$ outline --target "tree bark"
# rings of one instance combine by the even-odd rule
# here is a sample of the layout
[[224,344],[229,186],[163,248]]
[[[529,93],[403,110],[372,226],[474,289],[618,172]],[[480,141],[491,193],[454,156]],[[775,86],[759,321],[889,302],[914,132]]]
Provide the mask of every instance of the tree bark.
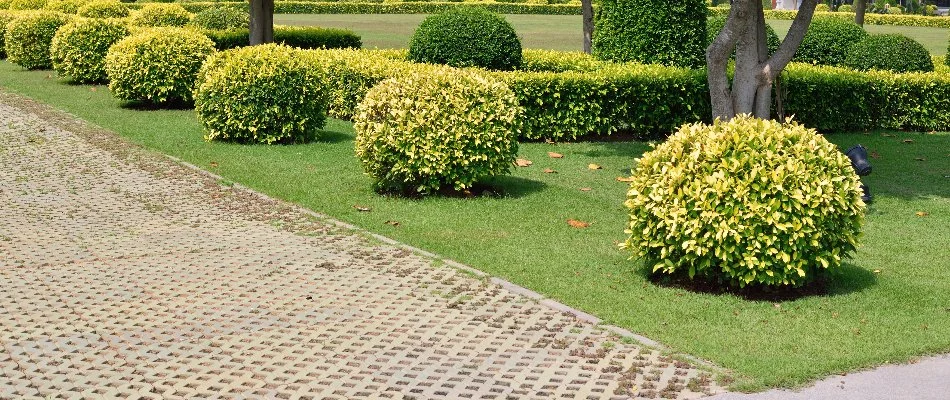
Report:
[[863,27],[865,18],[866,6],[866,0],[855,0],[853,4],[854,9],[855,13],[855,23]]
[[273,42],[273,24],[274,0],[250,0],[249,45],[256,45]]
[[[771,117],[772,87],[781,72],[791,60],[800,45],[809,26],[818,0],[802,0],[799,10],[786,37],[774,55],[768,56],[763,5],[760,0],[735,0],[723,29],[707,49],[707,67],[713,118],[730,119],[739,114],[751,114],[759,118],[767,119]],[[730,88],[727,72],[728,60],[734,49],[736,53],[736,59],[734,77]]]
[[592,36],[594,29],[592,0],[581,0],[583,19],[583,51],[588,54],[591,54],[592,50]]

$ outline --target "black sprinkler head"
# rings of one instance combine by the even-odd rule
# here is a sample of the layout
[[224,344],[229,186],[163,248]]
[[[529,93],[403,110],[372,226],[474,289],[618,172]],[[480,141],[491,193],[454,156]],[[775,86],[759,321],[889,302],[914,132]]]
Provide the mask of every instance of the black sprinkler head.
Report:
[[845,153],[849,158],[854,169],[859,176],[867,176],[872,172],[872,168],[868,160],[868,153],[866,148],[859,144],[847,150]]
[[862,191],[861,199],[865,204],[869,204],[873,201],[873,197],[868,186],[864,184],[861,184],[860,187]]

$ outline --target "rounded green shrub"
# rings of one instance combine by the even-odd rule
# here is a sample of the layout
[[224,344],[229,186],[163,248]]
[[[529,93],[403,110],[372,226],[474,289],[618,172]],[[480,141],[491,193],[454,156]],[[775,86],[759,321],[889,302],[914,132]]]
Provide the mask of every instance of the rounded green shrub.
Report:
[[60,12],[66,14],[76,14],[79,8],[84,4],[84,0],[51,0],[44,5],[44,10]]
[[504,84],[473,72],[444,68],[418,70],[400,77],[386,80],[371,89],[357,108],[354,118],[356,134],[356,153],[367,173],[374,178],[378,189],[424,194],[446,189],[464,190],[485,179],[509,172],[517,152],[517,129],[522,111],[513,92]]
[[106,80],[105,63],[106,54],[111,46],[130,34],[129,29],[124,22],[113,19],[78,19],[60,28],[56,33],[52,41],[51,50],[51,57],[54,69],[62,76],[81,83],[101,82]]
[[827,12],[831,11],[830,7],[826,4],[819,4],[815,7],[815,11],[818,12]]
[[839,12],[854,12],[854,10],[853,6],[846,4],[839,6],[837,10]]
[[14,20],[17,16],[16,13],[3,10],[0,10],[0,59],[4,59],[7,57],[5,47],[5,35],[7,30],[8,24]]
[[845,60],[844,66],[860,70],[887,70],[897,72],[929,72],[934,70],[934,65],[929,51],[919,42],[900,34],[884,34],[880,35],[871,35],[852,47]]
[[131,21],[133,25],[147,27],[183,27],[189,24],[193,15],[179,4],[149,3],[132,15]]
[[[707,20],[707,33],[706,48],[710,45],[725,25],[726,20],[726,16],[713,16]],[[770,54],[774,53],[778,48],[781,42],[771,25],[765,24],[767,46]]]
[[215,30],[223,30],[235,28],[248,28],[249,24],[249,16],[248,12],[234,8],[209,8],[197,13],[192,20],[191,24],[202,29]]
[[13,10],[41,10],[46,4],[48,0],[12,0],[9,5],[8,9]]
[[624,205],[630,213],[626,233],[630,235],[622,246],[645,260],[652,273],[734,285],[800,286],[813,280],[822,272],[839,267],[843,259],[855,250],[865,208],[861,198],[860,181],[847,158],[839,149],[813,130],[793,122],[784,123],[741,116],[727,122],[717,120],[711,125],[702,124],[684,125],[666,141],[643,155],[638,161]]
[[522,46],[512,26],[501,16],[480,8],[459,7],[427,18],[421,23],[410,40],[408,60],[424,63],[445,64],[457,67],[479,67],[496,70],[510,70],[519,67],[522,62]]
[[298,142],[315,138],[319,130],[325,125],[329,90],[326,85],[324,72],[308,63],[303,51],[282,45],[269,44],[264,46],[244,47],[219,53],[209,59],[201,70],[194,94],[196,112],[205,129],[207,140],[228,140],[246,143]]
[[820,65],[839,65],[843,63],[852,46],[867,37],[867,32],[854,22],[832,16],[815,16],[795,56],[794,61]]
[[5,10],[9,9],[10,3],[13,1],[11,0],[0,0],[0,10]]
[[180,102],[187,103],[191,101],[197,75],[204,61],[215,52],[214,44],[200,32],[189,29],[166,27],[143,30],[123,39],[111,47],[106,56],[105,67],[110,90],[115,97],[122,100],[158,103]]
[[78,15],[82,17],[93,18],[123,18],[129,16],[130,12],[128,6],[116,0],[97,0],[88,3],[78,10]]
[[13,63],[28,69],[48,69],[52,67],[50,55],[50,48],[53,37],[57,30],[70,21],[69,16],[61,13],[46,11],[39,11],[21,15],[10,22],[7,26],[4,39],[8,60]]
[[598,16],[595,20],[595,29],[592,41],[594,55],[603,60],[622,62],[634,61],[644,63],[657,63],[672,66],[697,68],[705,66],[707,8],[702,0],[685,0],[665,2],[660,7],[655,0],[602,0]]

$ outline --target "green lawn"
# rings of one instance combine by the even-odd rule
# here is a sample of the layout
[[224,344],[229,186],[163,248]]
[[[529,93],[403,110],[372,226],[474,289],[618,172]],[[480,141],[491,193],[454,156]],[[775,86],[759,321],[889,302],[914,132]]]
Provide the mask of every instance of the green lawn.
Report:
[[[275,24],[348,28],[362,35],[364,47],[371,48],[406,48],[413,32],[426,15],[414,14],[382,15],[322,14],[275,14]],[[569,15],[505,15],[506,19],[513,25],[521,38],[524,47],[568,51],[580,51],[582,44],[581,17]],[[919,41],[934,55],[946,55],[948,43],[948,29],[937,28],[867,25],[866,29],[871,33],[901,33]],[[782,38],[787,32],[792,21],[780,20],[769,20],[768,22]]]
[[[746,300],[735,296],[704,294],[656,286],[645,279],[638,262],[630,261],[615,245],[623,239],[625,184],[616,181],[649,146],[638,142],[552,144],[523,143],[519,154],[535,163],[495,182],[508,194],[504,197],[467,199],[434,197],[418,200],[377,196],[353,155],[353,131],[349,122],[330,120],[324,142],[289,146],[248,146],[205,142],[193,111],[136,111],[119,107],[106,88],[61,84],[47,71],[26,72],[4,61],[0,65],[0,87],[50,104],[115,132],[131,141],[201,166],[236,182],[450,258],[527,287],[671,346],[677,351],[708,359],[739,374],[735,389],[752,390],[773,386],[794,386],[833,373],[906,360],[921,354],[950,351],[950,261],[946,254],[950,228],[950,134],[886,133],[829,135],[829,139],[843,147],[862,142],[873,152],[874,174],[866,179],[878,197],[869,212],[863,247],[830,283],[830,294],[779,303]],[[588,229],[571,228],[565,221],[571,217],[592,223]],[[353,205],[371,206],[373,212],[358,212]],[[549,151],[565,154],[563,159],[548,158]],[[602,164],[603,170],[588,170],[588,163]],[[391,219],[400,222],[398,228],[384,223]],[[545,167],[559,173],[543,174]]]

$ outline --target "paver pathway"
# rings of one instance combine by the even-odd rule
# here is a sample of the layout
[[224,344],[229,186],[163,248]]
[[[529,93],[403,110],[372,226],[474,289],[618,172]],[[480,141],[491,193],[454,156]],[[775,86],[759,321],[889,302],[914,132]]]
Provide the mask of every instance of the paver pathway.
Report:
[[196,398],[329,399],[337,398],[456,399],[560,398],[587,399],[642,397],[695,398],[721,391],[706,373],[655,350],[623,342],[596,327],[469,274],[398,247],[379,244],[360,234],[245,190],[223,185],[213,178],[121,142],[114,136],[42,111],[43,117],[0,103],[0,399],[43,398]]

